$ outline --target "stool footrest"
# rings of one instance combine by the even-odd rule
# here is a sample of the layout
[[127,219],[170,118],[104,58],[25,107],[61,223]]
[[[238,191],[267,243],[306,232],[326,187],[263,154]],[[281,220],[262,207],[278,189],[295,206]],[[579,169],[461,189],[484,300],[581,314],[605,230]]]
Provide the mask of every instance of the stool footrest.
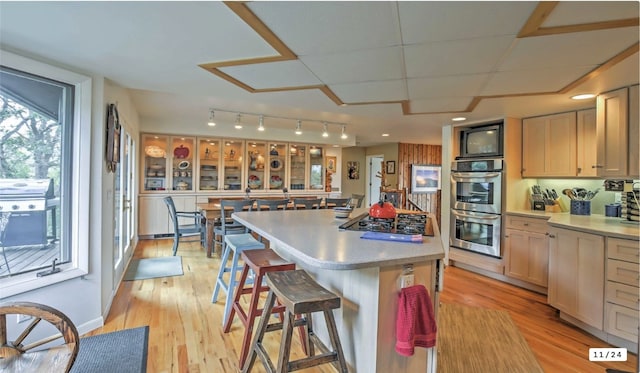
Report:
[[307,368],[316,366],[321,364],[332,363],[338,360],[337,353],[330,353],[299,359],[300,360],[291,361],[287,364],[288,371],[294,371]]

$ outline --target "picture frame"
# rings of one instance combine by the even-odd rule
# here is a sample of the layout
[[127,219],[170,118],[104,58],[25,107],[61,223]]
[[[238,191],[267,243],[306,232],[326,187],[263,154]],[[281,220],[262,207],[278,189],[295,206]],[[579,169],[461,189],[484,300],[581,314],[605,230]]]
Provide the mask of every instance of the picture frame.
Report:
[[330,173],[335,173],[337,169],[337,157],[335,156],[327,156],[326,159],[326,170]]
[[395,174],[396,172],[396,162],[394,161],[387,161],[386,164],[386,174]]
[[441,187],[441,165],[436,165],[412,164],[411,167],[411,194],[421,194],[436,193]]

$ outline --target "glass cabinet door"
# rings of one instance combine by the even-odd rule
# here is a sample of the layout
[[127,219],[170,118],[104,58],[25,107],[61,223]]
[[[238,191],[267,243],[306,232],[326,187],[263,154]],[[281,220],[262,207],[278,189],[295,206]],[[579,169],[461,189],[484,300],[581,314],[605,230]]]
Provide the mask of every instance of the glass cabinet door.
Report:
[[144,135],[142,139],[142,146],[144,153],[143,157],[144,161],[143,170],[143,184],[142,186],[144,191],[160,191],[165,190],[168,186],[167,179],[168,175],[166,171],[167,167],[167,152],[169,140],[167,136],[148,135]]
[[274,190],[281,190],[285,187],[284,183],[285,179],[286,163],[286,144],[282,143],[270,143],[269,148],[268,164],[269,166],[269,189]]
[[266,143],[249,141],[247,143],[247,186],[253,190],[264,190],[266,185],[265,170],[265,166],[267,154],[266,149]]
[[290,169],[290,179],[289,190],[301,190],[305,189],[306,163],[306,155],[307,145],[302,145],[292,144],[289,149]]
[[175,137],[171,140],[172,172],[172,189],[178,191],[194,191],[194,178],[193,171],[195,155],[195,141],[193,138]]
[[219,187],[218,178],[218,174],[220,162],[221,148],[219,140],[207,139],[200,139],[199,144],[199,190],[202,191],[217,190]]
[[324,172],[323,151],[323,147],[314,146],[310,146],[309,150],[310,182],[310,189],[318,189],[323,190],[325,177]]
[[242,171],[243,149],[243,142],[238,140],[225,140],[223,148],[223,186],[224,190],[243,190],[242,185]]

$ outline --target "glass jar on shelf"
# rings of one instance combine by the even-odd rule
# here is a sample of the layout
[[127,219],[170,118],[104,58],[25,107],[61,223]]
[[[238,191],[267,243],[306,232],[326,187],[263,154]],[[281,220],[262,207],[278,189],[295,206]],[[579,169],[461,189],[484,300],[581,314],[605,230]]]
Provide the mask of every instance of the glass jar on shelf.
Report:
[[243,146],[243,142],[239,140],[225,140],[223,148],[223,186],[224,190],[243,190],[242,185],[242,165],[244,148]]
[[203,191],[218,190],[219,186],[218,179],[221,156],[220,158],[221,152],[220,140],[216,139],[199,139],[199,146],[198,155],[199,161],[199,191]]
[[143,135],[142,140],[143,158],[142,183],[144,191],[162,191],[166,190],[168,184],[167,161],[167,152],[169,140],[168,136],[150,135]]
[[318,146],[309,146],[309,188],[316,190],[324,190],[324,184],[325,178],[324,171],[323,148]]
[[172,174],[172,190],[179,191],[194,191],[194,177],[193,173],[195,148],[195,139],[182,137],[171,137]]
[[285,143],[271,143],[269,146],[268,162],[269,168],[269,182],[268,188],[271,190],[281,190],[285,187],[284,183],[285,179],[286,165],[286,150],[287,148]]
[[247,186],[253,190],[265,190],[265,164],[267,160],[266,144],[264,143],[253,141],[247,141],[246,148],[247,146]]
[[307,168],[306,164],[307,149],[307,145],[291,144],[289,151],[290,178],[289,187],[290,190],[304,190],[306,183],[306,172]]

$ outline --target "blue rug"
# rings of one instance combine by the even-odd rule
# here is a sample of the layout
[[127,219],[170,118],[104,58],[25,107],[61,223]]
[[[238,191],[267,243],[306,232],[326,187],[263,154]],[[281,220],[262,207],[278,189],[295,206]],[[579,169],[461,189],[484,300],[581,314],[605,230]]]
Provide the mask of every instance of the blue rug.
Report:
[[70,373],[145,373],[147,365],[148,339],[149,326],[143,327],[135,328],[93,336],[81,338],[79,344],[79,351]]
[[138,259],[132,259],[128,267],[124,276],[124,280],[127,281],[139,280],[163,277],[179,276],[183,275],[182,261],[180,256],[171,256],[167,257],[146,258]]

